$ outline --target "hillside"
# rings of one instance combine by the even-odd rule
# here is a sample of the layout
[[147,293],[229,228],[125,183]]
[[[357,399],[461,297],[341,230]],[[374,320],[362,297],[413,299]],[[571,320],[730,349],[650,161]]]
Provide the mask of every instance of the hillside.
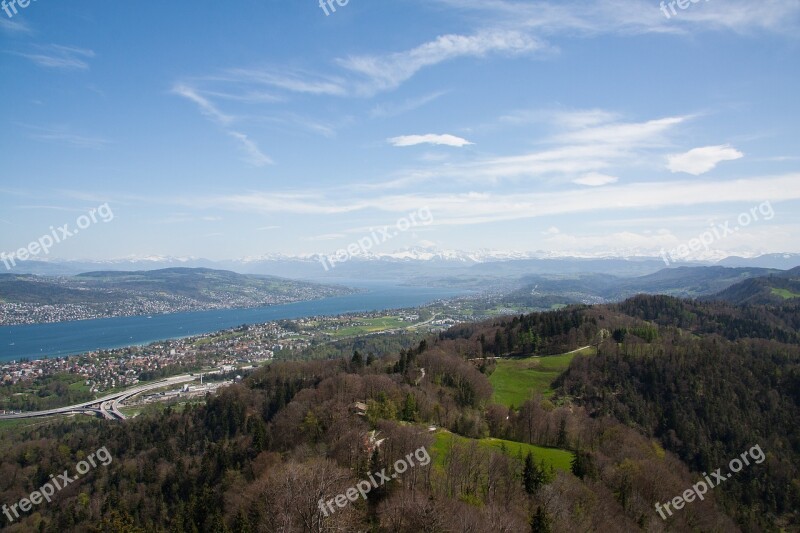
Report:
[[589,304],[621,301],[637,294],[662,294],[685,298],[694,298],[712,295],[744,280],[783,272],[775,270],[759,268],[731,268],[718,266],[706,267],[681,267],[665,268],[653,273],[635,277],[622,277],[604,274],[548,275],[524,276],[520,281],[522,287],[510,293],[506,298],[506,303],[533,308],[550,309],[559,304],[564,305],[580,303]]
[[[201,404],[149,411],[123,424],[58,422],[0,433],[0,458],[5,472],[0,499],[14,502],[34,489],[28,458],[35,455],[43,473],[69,468],[78,458],[62,453],[62,443],[81,454],[106,445],[115,462],[82,478],[80,491],[59,493],[55,504],[21,520],[17,530],[64,531],[379,531],[384,532],[515,531],[727,531],[796,530],[800,505],[800,347],[796,307],[742,307],[661,296],[639,296],[619,304],[567,309],[460,325],[398,353],[353,354],[352,358],[304,362],[277,362],[260,369]],[[654,504],[668,501],[746,450],[762,450],[747,467],[680,511],[661,518]],[[385,472],[389,481],[331,513],[321,506],[376,472]],[[513,397],[499,388],[513,382],[523,394]],[[400,469],[399,458],[418,457],[416,465]],[[581,353],[570,353],[588,344],[594,347]]]
[[162,270],[129,272],[107,271],[85,273],[70,277],[51,277],[28,275],[0,274],[0,325],[137,315],[223,308],[265,306],[349,294],[355,291],[344,287],[325,285],[267,276],[245,275],[232,272],[202,268],[171,268]]
[[791,270],[749,279],[733,285],[705,299],[723,301],[735,304],[748,304],[773,305],[783,303],[800,298],[800,266]]

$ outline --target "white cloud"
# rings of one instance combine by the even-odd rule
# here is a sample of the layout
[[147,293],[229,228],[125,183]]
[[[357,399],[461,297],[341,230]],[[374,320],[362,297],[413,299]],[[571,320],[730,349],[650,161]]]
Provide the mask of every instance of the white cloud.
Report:
[[655,145],[659,144],[660,136],[675,126],[685,122],[688,117],[668,117],[640,123],[629,123],[619,122],[607,124],[598,124],[591,127],[579,127],[565,133],[555,136],[554,140],[559,142],[608,144],[624,145],[628,143]]
[[419,108],[433,101],[446,94],[446,91],[440,91],[417,98],[407,100],[401,103],[393,104],[380,104],[375,106],[370,112],[371,118],[385,118],[397,116]]
[[762,176],[736,180],[643,182],[589,189],[584,188],[553,192],[507,193],[498,194],[482,192],[386,195],[368,198],[328,197],[318,194],[256,193],[200,198],[187,198],[177,201],[195,208],[216,208],[263,213],[290,213],[310,215],[329,215],[370,210],[379,212],[408,213],[425,204],[435,215],[435,225],[464,225],[506,220],[528,219],[548,216],[585,213],[612,209],[616,212],[627,210],[649,210],[668,207],[766,201],[776,202],[800,199],[800,173],[775,176]]
[[246,161],[255,166],[260,167],[273,163],[272,159],[263,153],[255,142],[249,139],[247,135],[236,131],[227,131],[228,135],[239,141],[240,147],[246,156]]
[[197,104],[203,114],[224,125],[227,125],[233,121],[233,117],[223,113],[206,98],[193,88],[183,84],[176,84],[172,90],[173,93],[181,96]]
[[698,30],[725,30],[740,33],[759,31],[790,34],[792,30],[797,28],[800,3],[793,0],[728,0],[724,3],[706,2],[679,12],[679,16],[668,19],[650,0],[607,0],[603,2],[586,2],[578,0],[562,0],[556,3],[538,1],[476,0],[436,0],[441,3],[460,10],[481,12],[484,20],[553,34],[571,31],[589,35],[610,33],[625,34],[658,33],[687,33]]
[[693,149],[685,153],[668,156],[668,163],[667,167],[672,173],[683,172],[697,176],[708,172],[716,167],[719,162],[735,160],[743,158],[743,154],[729,145],[718,145],[698,148]]
[[59,142],[83,148],[101,149],[111,142],[106,139],[95,137],[90,137],[72,132],[69,128],[64,126],[52,127],[38,127],[25,125],[25,127],[31,130],[30,137],[37,140]]
[[224,76],[211,78],[216,81],[228,82],[234,85],[265,85],[292,92],[316,95],[325,95],[342,96],[347,93],[343,80],[339,78],[322,76],[308,73],[304,71],[282,68],[278,69],[266,68],[237,68],[228,70]]
[[254,166],[261,167],[273,163],[272,159],[261,151],[256,142],[249,138],[247,134],[228,128],[235,118],[224,113],[196,89],[185,84],[178,83],[172,89],[173,93],[189,100],[197,105],[203,115],[222,126],[226,134],[238,141],[241,150],[245,155],[245,161]]
[[29,27],[23,23],[9,20],[1,19],[0,17],[0,31],[11,33],[30,33],[31,31]]
[[[556,133],[539,140],[546,148],[515,155],[473,158],[457,163],[448,161],[405,172],[383,183],[371,183],[364,188],[387,189],[427,182],[448,180],[460,184],[470,181],[484,183],[496,183],[503,180],[536,179],[547,180],[551,183],[573,183],[588,185],[601,181],[598,185],[609,184],[610,169],[622,167],[632,168],[639,167],[654,169],[652,162],[663,155],[663,148],[672,144],[675,130],[691,117],[685,116],[667,117],[641,122],[622,121],[616,114],[598,110],[568,112],[541,112],[538,117],[550,123]],[[389,142],[410,142],[419,140],[400,137]]]
[[442,36],[409,50],[385,55],[372,55],[350,56],[338,59],[336,63],[351,72],[358,74],[368,79],[365,83],[357,84],[357,93],[364,95],[371,95],[377,92],[393,89],[412,77],[423,68],[461,57],[483,57],[492,53],[518,54],[531,52],[543,48],[538,40],[521,32],[503,30],[501,31],[484,31],[470,36],[451,34]]
[[471,142],[462,138],[448,134],[441,135],[435,134],[428,134],[424,135],[415,135],[401,136],[388,139],[389,143],[397,147],[407,147],[422,144],[427,144],[442,145],[454,147],[461,147],[474,144]]
[[615,183],[620,179],[617,177],[595,172],[592,172],[574,180],[573,183],[581,185],[596,187]]
[[46,46],[38,46],[39,53],[30,53],[12,52],[16,55],[27,58],[39,66],[47,68],[52,68],[66,70],[89,70],[89,65],[86,59],[96,57],[93,50],[74,47],[51,44]]

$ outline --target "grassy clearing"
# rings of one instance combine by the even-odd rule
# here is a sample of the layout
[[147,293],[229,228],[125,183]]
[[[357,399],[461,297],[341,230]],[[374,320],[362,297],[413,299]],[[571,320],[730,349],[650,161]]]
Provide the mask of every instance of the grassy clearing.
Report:
[[329,331],[330,335],[336,338],[355,336],[367,333],[373,333],[393,329],[398,329],[405,328],[412,325],[408,322],[401,320],[401,317],[393,316],[381,317],[364,319],[358,321],[365,323],[362,325],[350,326],[341,328],[337,330]]
[[772,288],[771,290],[772,294],[782,297],[784,299],[800,298],[800,294],[794,293],[787,289]]
[[75,424],[84,423],[89,423],[98,419],[91,416],[77,414],[68,416],[60,415],[56,416],[25,419],[0,420],[0,437],[11,432],[17,432],[39,426],[50,424],[59,421],[70,421]]
[[[524,458],[528,452],[532,453],[536,462],[544,461],[545,466],[552,466],[555,470],[570,471],[574,454],[570,451],[553,448],[548,448],[512,441],[493,438],[485,438],[477,441],[481,447],[494,449],[498,451],[504,450],[507,455]],[[446,457],[454,443],[468,444],[474,440],[442,430],[436,433],[432,451],[434,465],[444,466]]]
[[525,314],[537,311],[537,308],[514,306],[498,306],[479,312],[482,314],[494,316],[505,316]]
[[50,418],[43,419],[22,419],[0,420],[0,433],[9,432],[13,432],[30,427],[43,424],[53,419]]
[[220,341],[230,340],[236,338],[241,337],[245,334],[242,332],[230,332],[219,335],[214,336],[206,337],[199,339],[192,344],[193,347],[199,347],[216,342],[222,342]]
[[70,384],[68,387],[70,390],[82,392],[88,394],[90,391],[90,386],[86,385],[85,379],[81,379],[78,381],[76,381]]
[[518,407],[536,393],[540,393],[546,397],[552,396],[553,391],[550,385],[560,374],[566,370],[574,357],[579,354],[592,355],[596,353],[596,348],[592,347],[576,352],[554,356],[536,356],[520,359],[499,360],[497,366],[489,379],[494,391],[492,402],[499,404]]

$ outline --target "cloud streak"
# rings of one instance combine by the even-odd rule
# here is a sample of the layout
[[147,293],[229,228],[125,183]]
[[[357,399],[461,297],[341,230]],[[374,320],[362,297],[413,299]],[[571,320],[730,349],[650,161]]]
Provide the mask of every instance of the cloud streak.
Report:
[[800,173],[773,176],[755,177],[731,181],[668,181],[624,184],[588,189],[582,188],[540,193],[496,193],[480,192],[385,195],[355,200],[347,198],[327,198],[318,194],[256,193],[190,198],[184,204],[200,208],[216,207],[237,212],[247,211],[265,214],[330,215],[363,211],[404,213],[426,204],[436,215],[436,225],[467,225],[508,220],[527,219],[611,210],[615,212],[742,202],[770,201],[775,202],[800,199]]
[[273,163],[272,159],[261,151],[257,143],[246,134],[228,127],[234,122],[234,117],[224,113],[207,98],[197,90],[185,84],[178,83],[172,89],[172,93],[180,96],[196,104],[202,114],[221,126],[226,134],[236,140],[244,156],[244,160],[251,165],[257,167],[262,167]]
[[95,57],[95,52],[89,49],[51,44],[52,45],[38,46],[39,53],[10,52],[13,54],[27,59],[39,66],[45,68],[50,68],[62,70],[89,70],[89,65],[87,60]]
[[425,144],[440,145],[454,147],[462,147],[474,144],[466,139],[448,134],[428,134],[424,135],[410,135],[391,138],[386,141],[396,147],[407,147]]
[[492,30],[470,35],[447,34],[406,51],[382,55],[354,55],[337,59],[336,63],[347,70],[363,77],[364,81],[356,83],[356,92],[361,95],[370,96],[378,92],[391,90],[396,88],[424,68],[433,66],[446,61],[464,57],[484,57],[490,54],[504,54],[515,55],[533,52],[543,47],[537,39],[523,33],[512,31]]

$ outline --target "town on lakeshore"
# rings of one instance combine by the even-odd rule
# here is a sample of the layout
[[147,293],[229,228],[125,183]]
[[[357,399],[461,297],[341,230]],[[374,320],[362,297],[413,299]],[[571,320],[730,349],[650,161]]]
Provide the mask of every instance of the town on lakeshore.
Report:
[[[0,379],[4,385],[25,385],[32,390],[56,376],[67,376],[68,386],[93,395],[112,392],[180,373],[197,372],[206,369],[232,378],[276,359],[295,358],[305,350],[314,349],[348,339],[405,332],[425,335],[442,331],[456,323],[479,321],[503,312],[516,311],[504,308],[491,307],[491,297],[483,296],[457,298],[433,303],[420,308],[344,314],[335,316],[318,316],[280,320],[238,327],[184,338],[159,341],[146,345],[94,351],[70,356],[15,360],[0,364]],[[10,401],[14,396],[0,396],[0,413],[35,409],[37,405],[19,401],[31,391],[15,391],[17,401]]]

